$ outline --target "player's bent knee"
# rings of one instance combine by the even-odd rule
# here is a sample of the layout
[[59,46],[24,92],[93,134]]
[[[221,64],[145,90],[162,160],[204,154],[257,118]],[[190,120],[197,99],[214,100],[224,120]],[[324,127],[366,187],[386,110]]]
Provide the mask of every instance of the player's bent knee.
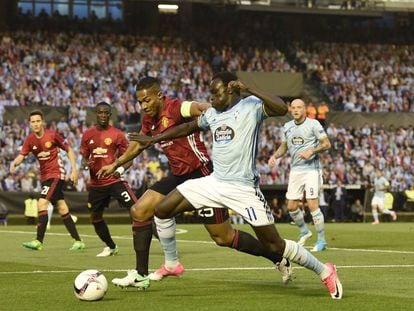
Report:
[[138,205],[134,205],[131,209],[131,215],[134,220],[141,221],[141,222],[149,220],[154,216],[154,209],[152,206],[142,205],[136,204]]

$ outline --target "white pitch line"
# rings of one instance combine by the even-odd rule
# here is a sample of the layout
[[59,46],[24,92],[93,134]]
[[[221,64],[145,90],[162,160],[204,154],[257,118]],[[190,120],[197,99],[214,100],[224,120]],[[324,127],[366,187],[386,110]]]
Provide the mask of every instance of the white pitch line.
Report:
[[[328,247],[328,250],[341,251],[357,252],[380,253],[406,254],[414,254],[414,251],[396,250],[390,250],[368,249],[360,249],[342,248]],[[184,243],[210,244],[215,245],[215,241],[208,241],[186,240],[177,240],[177,242]],[[5,230],[0,230],[0,233],[21,234],[28,234],[32,235],[36,232],[21,231]],[[130,240],[133,238],[130,236],[111,236],[114,238],[124,240]],[[48,233],[46,234],[53,236],[69,236],[69,233]],[[81,236],[89,238],[98,238],[97,235],[82,234]],[[188,232],[187,230],[183,229],[177,229],[177,234],[184,234]]]
[[[188,269],[186,268],[185,272],[199,272],[222,271],[241,271],[264,270],[274,270],[274,267],[225,267],[219,268],[192,268]],[[23,274],[48,274],[71,273],[78,273],[83,270],[49,270],[51,271],[43,270],[35,270],[33,271],[0,271],[0,275]],[[338,269],[373,269],[396,268],[414,268],[414,265],[359,265],[351,266],[337,266]],[[125,272],[125,269],[100,269],[101,272]],[[294,266],[293,269],[306,269],[303,267],[298,267]]]

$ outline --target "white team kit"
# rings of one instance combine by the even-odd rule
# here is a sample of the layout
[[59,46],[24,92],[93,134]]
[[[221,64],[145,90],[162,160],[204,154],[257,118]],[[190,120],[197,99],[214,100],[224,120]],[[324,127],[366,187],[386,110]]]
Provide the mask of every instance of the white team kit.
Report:
[[385,188],[390,185],[388,181],[385,177],[381,176],[380,178],[375,178],[374,181],[375,192],[371,202],[371,206],[378,206],[378,207],[381,211],[384,209],[385,197],[385,193],[384,188]]
[[213,135],[213,144],[212,155],[214,166],[214,171],[210,176],[189,180],[177,187],[178,191],[197,209],[208,207],[219,208],[229,208],[242,215],[245,220],[253,226],[262,226],[275,223],[270,208],[259,188],[259,175],[256,169],[256,158],[258,150],[258,137],[261,123],[266,117],[263,108],[263,102],[255,96],[250,96],[240,100],[237,104],[222,113],[211,108],[198,118],[198,125],[205,130],[210,129]]
[[306,199],[314,199],[318,198],[320,189],[323,183],[321,166],[318,154],[313,155],[310,159],[306,160],[299,157],[300,152],[314,148],[319,144],[319,140],[327,136],[319,121],[307,118],[301,123],[297,125],[293,119],[285,124],[282,133],[282,142],[286,142],[291,158],[291,169],[289,178],[288,189],[285,197],[290,200],[301,200],[303,197],[303,192],[306,191]]

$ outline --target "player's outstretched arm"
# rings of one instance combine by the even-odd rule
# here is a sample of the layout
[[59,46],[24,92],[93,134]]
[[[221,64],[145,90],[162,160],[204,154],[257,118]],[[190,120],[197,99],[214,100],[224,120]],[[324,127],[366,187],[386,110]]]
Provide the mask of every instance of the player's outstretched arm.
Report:
[[186,118],[191,117],[197,117],[199,116],[205,111],[211,107],[211,103],[206,103],[194,101],[185,101],[183,102],[182,102],[180,111],[182,116]]
[[279,97],[265,94],[245,84],[239,80],[229,82],[228,87],[241,90],[241,91],[245,91],[259,98],[263,101],[265,111],[268,116],[283,116],[288,112],[288,108],[284,101]]
[[172,128],[164,132],[152,137],[138,134],[134,133],[129,133],[128,138],[132,141],[137,142],[146,148],[154,144],[162,141],[169,140],[180,137],[184,137],[201,130],[196,119],[194,121],[181,124]]
[[140,144],[134,141],[132,141],[123,155],[116,160],[116,161],[109,165],[103,166],[98,172],[96,177],[101,178],[109,175],[114,173],[118,167],[119,167],[131,161],[142,152],[143,149]]
[[69,146],[67,153],[69,160],[71,164],[71,170],[70,179],[76,187],[78,180],[78,174],[76,162],[76,157],[74,152],[72,148],[70,147]]
[[278,149],[276,151],[270,158],[268,162],[269,167],[274,167],[277,163],[277,159],[281,158],[282,156],[286,154],[287,150],[287,144],[286,142],[282,142]]
[[12,162],[10,166],[10,173],[13,174],[14,174],[17,166],[21,164],[21,163],[24,159],[24,156],[20,154],[12,161]]

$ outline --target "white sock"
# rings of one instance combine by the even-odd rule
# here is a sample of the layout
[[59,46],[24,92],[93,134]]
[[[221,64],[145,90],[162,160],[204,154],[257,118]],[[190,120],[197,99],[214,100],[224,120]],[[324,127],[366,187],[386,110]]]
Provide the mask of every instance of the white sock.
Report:
[[178,261],[178,256],[176,244],[176,223],[174,218],[166,219],[160,219],[154,216],[154,221],[155,221],[160,242],[163,248],[165,257],[165,263],[168,269],[170,264],[173,264],[172,269],[175,268],[176,264]]
[[372,212],[373,218],[375,222],[378,222],[379,220],[378,213],[377,209],[373,209]]

